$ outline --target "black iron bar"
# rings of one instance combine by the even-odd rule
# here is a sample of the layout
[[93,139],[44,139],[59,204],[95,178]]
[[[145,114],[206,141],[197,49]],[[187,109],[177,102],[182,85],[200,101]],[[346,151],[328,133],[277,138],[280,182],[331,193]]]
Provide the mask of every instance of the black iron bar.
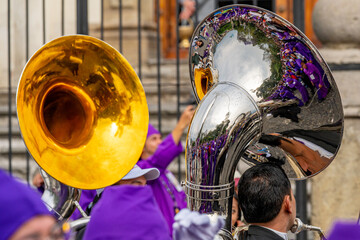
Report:
[[[26,14],[26,20],[25,32],[26,30],[25,39],[26,44],[25,61],[27,62],[29,58],[29,9],[28,0],[26,0],[26,10],[25,8]],[[30,184],[30,155],[26,148],[25,156],[26,158],[26,179],[29,186]]]
[[[307,181],[305,180],[298,180],[300,181],[296,181],[296,192],[295,197],[296,195],[297,213],[297,217],[301,219],[302,221],[306,223],[308,222],[307,215],[307,191],[306,187]],[[297,1],[293,1],[293,8],[294,24],[299,30],[303,32],[305,31],[304,18],[304,2],[303,0],[299,0]],[[307,240],[307,233],[308,232],[305,231],[301,232],[297,235],[297,240]]]
[[104,2],[105,1],[101,0],[101,25],[100,29],[101,37],[100,36],[101,40],[104,40]]
[[159,0],[156,0],[156,9],[157,27],[157,33],[156,37],[157,41],[157,80],[158,98],[158,129],[161,133],[162,124],[161,123],[162,118],[161,117],[161,85],[160,58],[160,9]]
[[77,0],[77,33],[79,34],[83,34],[87,35],[88,33],[88,26],[87,7],[87,0]]
[[64,18],[65,20],[64,16],[65,14],[64,7],[64,0],[62,0],[61,3],[61,35],[63,36],[65,31],[64,30]]
[[298,1],[293,1],[293,12],[294,24],[300,31],[304,32],[305,30],[305,23],[304,19],[305,7],[304,0],[296,0]]
[[8,0],[8,129],[8,134],[9,148],[8,150],[9,168],[8,170],[11,175],[12,173],[12,119],[11,121],[12,113],[11,108],[12,108],[11,79],[11,31],[10,27],[11,25],[11,11],[10,13],[11,8],[10,4],[10,0]]
[[141,81],[142,80],[142,76],[141,65],[142,67],[141,48],[142,50],[141,45],[142,41],[141,40],[141,0],[138,0],[138,75]]
[[199,21],[198,20],[198,9],[199,3],[198,5],[198,0],[195,0],[195,14],[194,19],[195,17],[195,22],[194,24],[196,27]]
[[47,43],[46,42],[46,34],[45,36],[46,32],[45,34],[46,30],[46,26],[45,17],[46,19],[45,12],[45,0],[43,0],[42,3],[42,12],[43,28],[43,44]]
[[271,11],[272,10],[274,12],[276,12],[276,0],[273,0],[271,5],[272,7]]
[[123,28],[122,19],[122,0],[119,0],[119,50],[121,54],[122,52],[122,46],[123,36],[122,33],[123,35],[123,30],[122,26]]
[[[179,119],[180,115],[180,65],[179,46],[179,8],[180,10],[179,4],[181,3],[177,2],[176,5],[176,14],[175,12],[176,20],[176,40],[175,44],[176,48],[176,86],[177,106],[177,119]],[[180,183],[181,179],[181,159],[179,155],[177,159],[178,163],[178,180]]]

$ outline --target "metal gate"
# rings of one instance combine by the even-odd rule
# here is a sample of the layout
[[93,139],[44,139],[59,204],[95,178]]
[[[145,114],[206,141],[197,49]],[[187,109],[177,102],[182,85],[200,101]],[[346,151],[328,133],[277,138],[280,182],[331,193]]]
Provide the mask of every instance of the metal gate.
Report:
[[[35,1],[22,0],[12,1],[1,0],[3,12],[1,20],[2,33],[0,39],[3,66],[1,78],[2,83],[0,87],[1,93],[0,103],[1,117],[1,167],[31,183],[31,165],[35,164],[23,145],[19,144],[21,137],[19,129],[17,125],[15,99],[16,85],[21,73],[18,69],[22,69],[34,50],[33,46],[35,39],[39,42],[38,47],[48,41],[48,31],[55,27],[59,29],[57,35],[76,34],[93,35],[89,21],[89,6],[96,1],[98,8],[98,38],[107,41],[104,25],[105,18],[104,5],[109,4],[116,5],[118,10],[118,24],[113,32],[117,32],[118,46],[114,46],[122,53],[124,49],[124,35],[127,29],[124,25],[124,6],[130,1],[116,0],[86,0],[68,1],[64,0],[54,1],[39,0]],[[181,81],[181,64],[187,61],[180,57],[180,47],[176,48],[175,59],[167,60],[162,57],[161,46],[160,24],[161,6],[165,0],[154,0],[155,45],[155,56],[153,66],[155,82],[150,86],[156,89],[156,106],[151,114],[153,121],[157,122],[159,130],[163,133],[163,110],[164,102],[162,89],[168,84],[162,74],[164,63],[173,65],[175,81],[170,85],[175,88],[176,102],[173,107],[176,117],[180,116],[182,106],[192,102],[181,99],[181,92],[184,85]],[[136,7],[135,25],[137,42],[136,46],[137,55],[136,72],[141,80],[143,76],[143,39],[144,29],[142,23],[144,3],[150,0],[137,0]],[[296,183],[296,194],[298,205],[298,217],[306,221],[307,217],[307,198],[306,181]],[[276,0],[256,0],[244,1],[238,0],[228,1],[214,0],[212,6],[216,8],[231,4],[253,4],[274,11]],[[300,30],[304,31],[304,0],[293,1],[293,9],[294,23]],[[204,10],[207,0],[196,0],[196,10],[193,16],[195,26],[200,20],[199,13]],[[46,12],[50,8],[56,8],[57,20],[55,24],[50,14],[56,12]],[[178,0],[173,14],[178,19],[181,6]],[[181,158],[177,162],[178,178],[182,178]],[[176,23],[176,31],[175,46],[179,41],[179,25]],[[34,36],[34,20],[40,28],[36,30],[38,36]],[[68,19],[74,17],[74,25],[69,26]],[[306,234],[300,234],[297,239],[307,239]],[[20,46],[14,44],[21,40],[17,38],[22,38]],[[37,15],[33,15],[35,7]],[[23,54],[17,54],[23,49]],[[209,9],[210,12],[215,9]]]

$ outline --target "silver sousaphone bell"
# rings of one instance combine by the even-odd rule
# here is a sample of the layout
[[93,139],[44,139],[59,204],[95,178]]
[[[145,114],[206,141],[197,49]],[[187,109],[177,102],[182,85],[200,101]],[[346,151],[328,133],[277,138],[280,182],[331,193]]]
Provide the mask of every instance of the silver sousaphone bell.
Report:
[[272,161],[280,164],[290,179],[305,179],[313,176],[324,170],[335,157],[340,147],[343,131],[343,111],[339,92],[329,68],[318,51],[308,38],[293,25],[284,19],[265,9],[247,5],[231,5],[216,10],[207,16],[196,28],[191,39],[190,56],[190,73],[193,90],[199,104],[189,129],[186,146],[186,190],[189,209],[213,216],[223,216],[227,221],[219,236],[225,239],[231,239],[231,211],[234,188],[234,173],[239,164],[243,170],[262,162]]

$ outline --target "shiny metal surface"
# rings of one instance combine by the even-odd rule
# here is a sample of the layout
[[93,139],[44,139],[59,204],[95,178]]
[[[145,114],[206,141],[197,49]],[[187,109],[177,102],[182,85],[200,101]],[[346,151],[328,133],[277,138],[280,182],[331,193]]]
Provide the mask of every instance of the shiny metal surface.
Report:
[[45,189],[42,198],[43,201],[55,217],[59,220],[68,219],[74,211],[76,207],[74,203],[75,201],[79,201],[80,199],[81,190],[67,186],[61,183],[50,176],[44,171],[40,169],[40,172],[44,180]]
[[227,219],[225,228],[230,230],[232,198],[233,189],[228,187],[233,183],[235,169],[240,159],[248,167],[267,161],[280,163],[290,179],[303,179],[316,175],[327,167],[334,158],[340,146],[343,132],[343,111],[340,96],[331,72],[318,51],[306,36],[285,20],[271,12],[257,7],[245,5],[233,5],[217,9],[203,20],[195,29],[190,50],[190,72],[193,89],[199,104],[189,129],[186,146],[186,180],[188,203],[188,208],[204,213],[220,215]]
[[71,230],[75,232],[76,231],[81,228],[87,225],[90,220],[90,217],[84,217],[79,219],[78,219],[74,221],[72,221],[70,222],[70,226]]
[[17,111],[20,128],[25,144],[35,160],[45,172],[57,180],[69,186],[81,189],[96,189],[105,187],[116,182],[129,172],[140,157],[146,138],[149,116],[144,90],[138,77],[130,65],[120,53],[105,42],[89,36],[76,35],[61,37],[49,42],[37,51],[28,62],[23,71],[19,83],[17,93]]
[[242,240],[244,239],[244,235],[247,230],[248,232],[248,229],[250,225],[248,224],[244,224],[244,225],[236,227],[234,231],[232,231],[232,234],[233,240]]
[[317,232],[318,233],[320,238],[324,240],[326,240],[324,233],[321,229],[321,228],[315,226],[304,224],[299,218],[295,218],[295,223],[290,230],[293,233],[297,234],[304,230],[313,231]]

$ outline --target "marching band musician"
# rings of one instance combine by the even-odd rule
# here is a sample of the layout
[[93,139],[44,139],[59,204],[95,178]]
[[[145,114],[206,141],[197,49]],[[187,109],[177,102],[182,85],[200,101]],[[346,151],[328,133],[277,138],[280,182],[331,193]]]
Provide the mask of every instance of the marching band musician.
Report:
[[242,215],[239,203],[239,201],[237,193],[235,193],[233,198],[232,207],[232,215],[231,219],[232,233],[238,227],[240,227],[244,225],[244,224],[241,220]]
[[274,163],[266,162],[254,166],[245,171],[241,177],[238,184],[238,194],[240,206],[245,220],[250,225],[248,231],[242,232],[239,239],[250,240],[288,240],[287,232],[294,224],[296,213],[296,201],[293,194],[289,180],[283,169]]
[[[82,209],[86,209],[89,204],[93,201],[97,193],[96,190],[83,190],[82,189],[80,198],[79,203]],[[44,180],[40,172],[40,168],[34,172],[32,182],[33,186],[37,189],[39,193],[43,194],[45,189]],[[76,208],[75,210],[70,217],[72,221],[76,220],[82,217],[82,215],[78,209]]]
[[16,180],[8,175],[8,174],[0,170],[0,190],[3,194],[0,198],[0,240],[14,240],[37,239],[55,239],[60,240],[65,239],[63,228],[61,221],[57,223],[55,218],[51,214],[45,206],[37,192],[32,189],[21,182]]
[[166,169],[173,160],[182,153],[183,149],[180,141],[183,133],[187,126],[189,125],[195,110],[193,106],[188,105],[180,117],[177,124],[171,133],[162,141],[160,132],[157,130],[150,124],[149,125],[147,137],[142,155],[138,165],[142,168],[149,168],[154,167],[160,169],[160,176],[156,180],[148,182],[154,193],[155,198],[166,221],[172,234],[172,226],[174,222],[174,215],[187,206],[186,200],[186,196],[182,188],[172,173]]
[[149,186],[145,186],[147,181],[156,179],[160,174],[157,168],[142,169],[136,164],[133,169],[117,183],[115,185],[105,188],[96,199],[96,204],[92,206],[91,217],[86,229],[82,229],[75,238],[87,240],[116,239],[136,240],[140,239],[157,240],[159,239],[164,240],[171,239],[173,235],[175,240],[186,240],[190,239],[197,240],[212,240],[216,234],[224,225],[224,220],[221,218],[211,221],[206,215],[191,211],[185,208],[181,210],[175,218],[174,231],[169,234],[169,229],[157,203],[155,201],[153,192]]
[[[97,194],[93,202],[86,208],[86,213],[92,217],[87,227],[79,230],[76,234],[76,239],[101,239],[102,236],[116,239],[121,236],[127,236],[125,230],[118,233],[119,221],[125,221],[124,227],[128,223],[136,225],[136,219],[132,219],[131,217],[139,216],[141,213],[146,215],[141,217],[141,220],[147,220],[146,214],[155,218],[160,215],[159,221],[166,225],[160,212],[157,205],[155,204],[150,187],[145,188],[149,190],[140,190],[144,188],[136,188],[140,186],[145,187],[148,180],[153,180],[159,177],[159,170],[155,168],[142,169],[136,164],[124,177],[112,186],[102,189],[97,190]],[[140,209],[145,206],[147,206],[148,210],[137,214],[136,207]],[[132,205],[137,202],[142,206]],[[107,211],[110,211],[103,216],[103,212]],[[168,228],[163,229],[168,234]],[[140,232],[136,231],[132,234],[137,234]],[[103,195],[108,197],[103,200]],[[129,219],[126,214],[131,214]],[[107,204],[101,203],[107,200]],[[86,238],[84,232],[88,232]],[[110,224],[107,219],[111,219]],[[135,186],[135,188],[129,187],[130,186]],[[125,195],[125,191],[129,195]],[[106,190],[109,188],[113,190]],[[102,226],[104,222],[106,225]],[[131,207],[128,207],[129,203]],[[95,210],[99,208],[101,210]],[[117,186],[122,186],[121,188]],[[118,217],[119,219],[115,221]]]
[[142,239],[170,239],[170,234],[165,221],[154,199],[152,191],[150,187],[146,185],[146,181],[159,177],[159,172],[156,168],[142,169],[136,165],[131,171],[115,185],[105,188],[99,201],[93,208],[90,221],[85,231],[84,240],[109,239],[127,239],[131,240]]

